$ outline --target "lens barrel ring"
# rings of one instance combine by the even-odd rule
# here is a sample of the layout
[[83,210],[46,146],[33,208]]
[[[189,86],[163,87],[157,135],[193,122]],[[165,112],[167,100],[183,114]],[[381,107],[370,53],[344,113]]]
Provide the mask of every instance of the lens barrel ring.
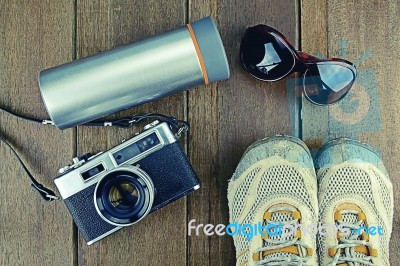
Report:
[[[136,223],[143,219],[150,211],[153,204],[155,192],[153,182],[147,173],[138,167],[132,166],[121,166],[106,173],[97,184],[94,193],[94,205],[100,217],[108,223],[117,226],[128,226]],[[129,197],[135,198],[135,200],[131,199],[128,203],[132,203],[132,206],[126,206],[129,204],[121,204],[122,208],[117,206],[111,202],[112,195],[110,195],[111,191],[115,190],[115,186],[120,187],[122,186],[132,188],[136,192],[134,196],[128,194]],[[120,197],[124,197],[123,192],[120,191]]]

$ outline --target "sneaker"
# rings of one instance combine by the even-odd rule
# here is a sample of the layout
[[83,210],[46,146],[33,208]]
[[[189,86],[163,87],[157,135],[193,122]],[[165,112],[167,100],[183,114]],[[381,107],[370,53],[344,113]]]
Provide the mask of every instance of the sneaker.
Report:
[[[316,250],[316,235],[302,235],[300,231],[293,228],[301,223],[312,224],[318,224],[317,183],[312,158],[308,149],[301,141],[292,137],[282,136],[276,136],[271,138],[260,140],[247,149],[229,183],[228,190],[228,199],[230,223],[235,225],[231,231],[236,249],[237,265],[318,265]],[[280,226],[284,230],[279,230]]]
[[319,215],[321,224],[331,225],[334,230],[326,231],[326,235],[319,234],[317,241],[319,256],[321,265],[347,265],[351,266],[370,265],[384,266],[389,265],[389,242],[392,229],[393,207],[393,193],[392,184],[378,152],[371,147],[348,139],[339,139],[330,142],[324,146],[316,157],[315,164],[317,170],[318,184]]

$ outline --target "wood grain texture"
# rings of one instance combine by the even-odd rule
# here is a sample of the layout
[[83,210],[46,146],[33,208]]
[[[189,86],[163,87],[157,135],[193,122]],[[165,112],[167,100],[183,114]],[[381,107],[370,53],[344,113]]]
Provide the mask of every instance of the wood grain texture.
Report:
[[[191,161],[202,182],[200,190],[154,213],[137,225],[122,230],[94,245],[88,247],[75,228],[70,215],[62,202],[47,204],[31,189],[23,171],[8,149],[1,143],[0,150],[0,265],[219,265],[235,265],[235,253],[232,239],[227,236],[187,236],[187,222],[195,218],[197,223],[228,224],[228,212],[226,196],[227,184],[245,149],[255,140],[275,134],[289,134],[293,131],[287,92],[287,80],[275,83],[256,81],[241,66],[239,59],[239,44],[246,27],[261,23],[268,24],[285,34],[294,45],[309,53],[324,56],[341,56],[358,63],[357,93],[349,96],[349,101],[335,107],[320,108],[303,100],[303,115],[302,134],[305,141],[311,148],[318,149],[326,140],[341,136],[357,138],[379,149],[393,181],[395,194],[395,210],[393,234],[391,244],[391,264],[398,265],[397,258],[400,254],[400,175],[400,141],[396,134],[400,129],[400,119],[397,112],[400,108],[400,80],[397,69],[400,51],[399,2],[377,0],[345,1],[322,0],[282,1],[197,0],[135,1],[122,0],[36,1],[0,0],[0,105],[22,114],[39,118],[48,117],[37,86],[37,76],[40,70],[103,51],[119,45],[154,35],[209,15],[215,18],[225,46],[231,70],[231,79],[204,86],[113,115],[119,117],[144,112],[157,112],[189,120],[191,127],[188,139],[183,139],[182,143],[188,150]],[[60,131],[54,128],[34,125],[0,113],[0,132],[15,146],[30,170],[45,185],[55,189],[52,181],[58,168],[67,164],[74,155],[105,150],[132,136],[140,127],[128,130],[104,128],[82,128]],[[368,108],[361,108],[351,109],[349,105]],[[363,53],[367,59],[358,60]],[[301,24],[297,22],[301,13]]]
[[[285,81],[274,83],[268,83],[255,80],[242,68],[239,58],[239,47],[241,38],[246,28],[261,23],[270,25],[282,31],[295,45],[297,35],[296,6],[295,1],[216,1],[212,0],[204,1],[190,0],[189,20],[193,21],[211,14],[216,20],[226,50],[231,72],[231,78],[227,81],[215,83],[208,86],[189,91],[189,120],[192,126],[189,142],[189,152],[190,158],[202,181],[202,189],[190,196],[188,220],[196,219],[197,224],[228,224],[227,198],[226,194],[228,181],[245,149],[255,140],[271,135],[291,132]],[[189,237],[189,265],[234,265],[236,257],[232,239],[227,236],[222,237],[216,236],[209,237],[201,235]]]
[[[79,58],[93,54],[125,43],[130,42],[154,35],[172,29],[183,26],[186,19],[186,2],[181,0],[155,1],[97,1],[87,0],[78,2],[77,13],[77,52]],[[186,199],[183,198],[150,215],[138,224],[121,230],[92,246],[87,246],[83,239],[79,237],[79,265],[184,265],[186,261]],[[121,140],[130,138],[143,128],[137,127],[129,130],[123,130],[104,128],[78,128],[78,154],[104,150],[116,146]],[[184,119],[186,108],[186,93],[180,93],[156,102],[148,104],[114,115],[118,117],[148,112],[155,112]]]
[[[358,77],[352,93],[340,105],[329,107],[327,130],[322,129],[319,138],[328,139],[344,136],[356,138],[373,146],[381,151],[382,157],[393,183],[395,199],[395,204],[392,239],[390,245],[390,257],[391,265],[398,265],[398,261],[400,246],[400,208],[398,204],[400,199],[400,167],[398,163],[400,156],[400,140],[397,135],[400,128],[400,120],[398,113],[400,106],[400,90],[400,79],[398,73],[400,45],[400,27],[398,21],[398,15],[400,11],[400,4],[396,1],[375,1],[371,0],[353,1],[323,1],[303,0],[302,19],[303,31],[302,46],[305,51],[309,48],[314,51],[326,51],[328,56],[337,56],[341,54],[358,65]],[[326,39],[316,46],[306,34],[307,29],[318,30],[310,35],[319,36]],[[320,130],[321,119],[308,119],[303,122],[303,127],[312,127]],[[316,16],[316,10],[326,11],[325,22],[323,20],[324,15]],[[313,28],[318,24],[316,20],[327,27]],[[363,54],[371,56],[362,60]],[[315,137],[303,136],[310,139]]]
[[[31,1],[28,6],[25,1],[0,1],[0,106],[8,108],[18,113],[39,118],[48,117],[41,99],[37,83],[37,77],[40,70],[73,59],[74,11],[73,1],[42,1]],[[7,147],[0,144],[0,265],[73,265],[75,261],[75,250],[72,218],[62,202],[46,203],[30,186],[29,180],[20,165]],[[74,130],[59,131],[53,127],[40,126],[0,113],[0,133],[13,145],[35,177],[46,186],[55,189],[52,180],[56,177],[57,171],[74,154]]]
[[[326,5],[325,1],[317,0],[308,0],[302,1],[301,10],[301,50],[312,55],[319,55],[324,57],[328,56],[327,45],[328,38],[327,36]],[[303,117],[302,136],[303,140],[312,151],[321,147],[323,143],[327,141],[328,135],[328,107],[317,106],[302,97],[302,119]]]

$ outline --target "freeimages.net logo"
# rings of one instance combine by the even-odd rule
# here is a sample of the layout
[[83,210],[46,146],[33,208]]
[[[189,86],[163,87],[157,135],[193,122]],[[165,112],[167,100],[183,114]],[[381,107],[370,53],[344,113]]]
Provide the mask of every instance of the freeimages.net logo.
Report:
[[[356,139],[360,133],[376,132],[382,129],[382,121],[379,102],[378,88],[378,84],[375,70],[370,68],[360,68],[361,63],[364,62],[373,56],[372,50],[366,49],[354,63],[357,73],[356,79],[348,94],[339,102],[328,107],[315,107],[318,108],[327,108],[329,124],[329,139],[335,138],[338,134]],[[295,128],[295,122],[298,119],[295,112],[291,109],[298,108],[297,103],[298,97],[302,97],[303,77],[299,77],[292,79],[288,79],[286,84],[289,100],[290,113],[292,128]],[[339,43],[340,53],[340,58],[345,59],[347,58],[348,41],[342,38]],[[319,59],[327,58],[321,54],[316,55]]]
[[250,240],[254,237],[267,235],[272,236],[290,237],[291,236],[295,237],[300,231],[302,235],[310,235],[314,236],[318,234],[323,235],[331,236],[335,237],[339,234],[341,236],[360,235],[364,234],[373,236],[376,235],[382,236],[384,234],[382,226],[361,226],[357,228],[350,228],[340,224],[338,225],[334,224],[324,225],[320,223],[318,224],[284,224],[281,222],[264,225],[260,222],[256,224],[243,224],[236,222],[227,225],[221,224],[216,225],[210,224],[196,224],[196,219],[191,219],[188,224],[188,235],[190,236],[194,235],[198,236],[201,234],[208,236],[218,235],[219,236],[230,235],[228,236],[240,235],[245,236],[246,240]]
[[[382,127],[381,115],[380,111],[378,89],[378,84],[375,71],[374,69],[369,69],[357,68],[357,78],[352,88],[347,96],[337,104],[330,107],[329,109],[330,127],[331,127],[330,134],[334,135],[339,133],[354,137],[361,133],[379,131]],[[357,67],[363,62],[373,56],[372,51],[368,49],[353,63]],[[341,58],[346,58],[348,43],[346,40],[342,39],[340,43]]]

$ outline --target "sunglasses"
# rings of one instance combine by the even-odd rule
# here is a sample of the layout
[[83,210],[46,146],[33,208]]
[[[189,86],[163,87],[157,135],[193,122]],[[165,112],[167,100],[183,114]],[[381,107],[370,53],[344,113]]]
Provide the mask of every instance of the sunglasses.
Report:
[[302,84],[304,94],[307,99],[313,103],[319,105],[328,105],[333,104],[344,98],[351,88],[356,78],[356,69],[352,63],[346,60],[333,58],[325,59],[319,59],[300,51],[296,51],[293,47],[280,32],[266,25],[258,25],[247,29],[242,39],[240,49],[240,56],[242,64],[249,73],[256,78],[263,81],[278,81],[295,72],[302,74]]

